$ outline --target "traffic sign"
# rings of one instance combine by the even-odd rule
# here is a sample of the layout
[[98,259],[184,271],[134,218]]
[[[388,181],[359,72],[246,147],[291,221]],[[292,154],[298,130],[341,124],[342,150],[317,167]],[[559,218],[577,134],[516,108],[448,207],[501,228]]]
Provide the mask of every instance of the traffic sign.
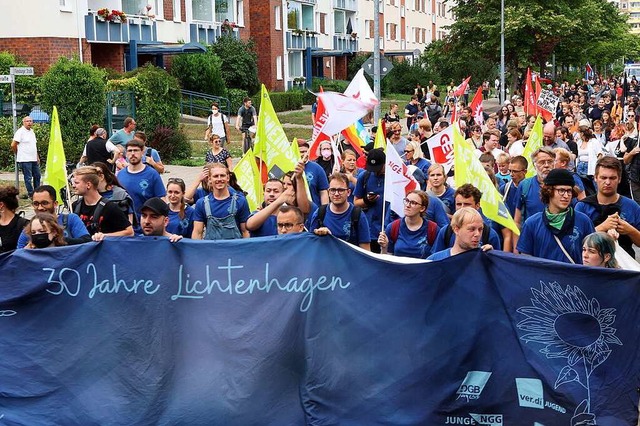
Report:
[[29,76],[34,75],[34,68],[32,67],[10,67],[10,73],[13,75],[18,75]]
[[0,75],[0,83],[12,83],[13,80],[12,75]]
[[[380,78],[384,78],[393,68],[393,64],[390,61],[383,57],[380,57]],[[363,63],[362,67],[366,73],[373,77],[374,75],[374,60],[372,55]]]

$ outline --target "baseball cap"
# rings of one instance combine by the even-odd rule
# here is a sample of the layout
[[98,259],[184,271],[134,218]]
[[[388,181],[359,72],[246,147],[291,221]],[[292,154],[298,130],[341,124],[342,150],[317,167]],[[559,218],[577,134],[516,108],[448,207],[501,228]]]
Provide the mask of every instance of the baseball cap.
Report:
[[385,166],[386,156],[383,150],[378,148],[372,150],[367,154],[366,170],[376,173],[380,171]]
[[158,197],[154,197],[147,200],[142,206],[141,210],[148,209],[152,211],[157,214],[164,216],[169,216],[169,208],[168,204]]

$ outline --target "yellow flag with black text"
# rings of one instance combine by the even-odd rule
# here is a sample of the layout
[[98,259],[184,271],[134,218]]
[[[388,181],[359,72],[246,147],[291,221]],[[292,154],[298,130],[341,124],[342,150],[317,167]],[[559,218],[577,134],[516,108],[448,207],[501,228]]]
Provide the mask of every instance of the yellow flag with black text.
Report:
[[505,205],[499,192],[490,179],[471,145],[467,143],[455,124],[453,132],[454,150],[455,184],[457,188],[468,183],[472,184],[482,192],[481,203],[482,213],[489,219],[502,225],[510,229],[519,236],[519,230]]

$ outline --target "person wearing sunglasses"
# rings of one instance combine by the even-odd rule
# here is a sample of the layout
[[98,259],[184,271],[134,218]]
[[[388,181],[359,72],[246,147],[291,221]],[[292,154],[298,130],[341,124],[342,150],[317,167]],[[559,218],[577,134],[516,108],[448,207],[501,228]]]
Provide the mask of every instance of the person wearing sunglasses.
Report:
[[317,210],[313,214],[310,221],[309,231],[319,235],[331,235],[355,245],[357,245],[366,250],[370,250],[370,241],[371,241],[368,221],[362,209],[348,202],[348,198],[351,192],[349,188],[349,181],[346,175],[342,173],[334,173],[329,178],[329,204],[323,205]]
[[516,247],[518,253],[566,263],[582,264],[582,242],[587,235],[595,232],[594,226],[590,218],[583,213],[574,210],[571,206],[572,199],[577,195],[573,176],[567,169],[553,169],[545,177],[540,192],[540,197],[544,205],[544,210],[529,217],[523,225]]
[[402,126],[400,122],[395,122],[390,124],[389,129],[390,134],[389,141],[396,150],[401,158],[404,154],[404,151],[409,141],[402,135]]

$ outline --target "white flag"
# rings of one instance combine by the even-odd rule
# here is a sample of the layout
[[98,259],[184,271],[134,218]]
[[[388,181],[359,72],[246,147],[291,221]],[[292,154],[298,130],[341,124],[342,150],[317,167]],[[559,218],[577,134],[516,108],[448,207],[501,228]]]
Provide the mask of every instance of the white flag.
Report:
[[443,165],[445,170],[445,174],[447,174],[454,164],[454,157],[453,130],[453,126],[449,126],[445,130],[438,133],[433,136],[426,141],[429,149],[431,160],[433,162]]
[[344,92],[345,95],[359,100],[366,105],[369,109],[373,109],[379,102],[369,85],[364,75],[364,70],[361,68],[357,73]]
[[404,217],[404,207],[403,200],[408,192],[419,188],[419,184],[412,175],[408,167],[404,163],[391,143],[387,143],[385,170],[384,197],[384,201],[390,203],[390,207],[399,217]]

